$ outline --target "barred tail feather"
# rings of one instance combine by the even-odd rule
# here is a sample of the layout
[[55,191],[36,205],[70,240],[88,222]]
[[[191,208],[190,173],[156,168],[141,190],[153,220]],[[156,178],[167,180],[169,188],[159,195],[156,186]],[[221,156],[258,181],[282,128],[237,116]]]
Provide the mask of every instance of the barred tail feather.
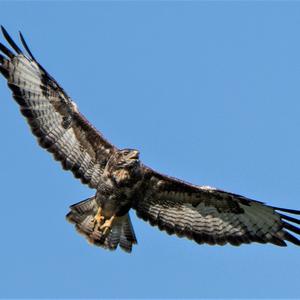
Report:
[[132,252],[132,245],[137,243],[136,237],[132,226],[129,214],[116,218],[109,233],[105,235],[96,227],[94,225],[94,216],[96,215],[98,208],[95,198],[96,197],[92,197],[70,206],[71,211],[67,215],[66,217],[69,222],[74,223],[76,228],[79,233],[84,235],[88,240],[91,243],[109,250],[115,250],[119,245],[124,251],[128,252]]

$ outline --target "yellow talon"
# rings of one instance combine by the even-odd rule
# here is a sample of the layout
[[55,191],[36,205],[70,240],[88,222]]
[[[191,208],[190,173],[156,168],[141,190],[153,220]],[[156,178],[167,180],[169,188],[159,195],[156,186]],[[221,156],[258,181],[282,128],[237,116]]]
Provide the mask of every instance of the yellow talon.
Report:
[[102,235],[106,235],[111,229],[113,221],[114,221],[115,215],[114,215],[109,219],[105,220],[105,218],[102,214],[102,209],[103,208],[99,207],[97,212],[93,219],[94,225],[94,229],[96,228],[104,234]]
[[104,216],[102,214],[102,209],[103,208],[99,207],[97,212],[93,219],[94,224],[94,228],[95,230],[96,226],[100,229],[100,226],[103,224],[104,220]]
[[94,221],[99,224],[102,224],[104,220],[104,216],[102,214],[102,209],[103,208],[99,207],[97,212],[94,218]]
[[103,234],[105,235],[111,230],[112,224],[115,218],[115,215],[112,216],[112,217],[104,222],[105,223],[100,226],[100,230],[103,230]]

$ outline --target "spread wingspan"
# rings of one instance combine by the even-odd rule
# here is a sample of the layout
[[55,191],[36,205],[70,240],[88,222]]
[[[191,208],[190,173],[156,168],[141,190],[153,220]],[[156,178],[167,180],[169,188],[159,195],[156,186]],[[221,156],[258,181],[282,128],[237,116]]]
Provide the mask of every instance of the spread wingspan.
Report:
[[53,154],[56,159],[60,161],[65,169],[71,170],[76,177],[93,188],[98,188],[95,196],[72,206],[67,218],[94,244],[113,250],[119,245],[126,251],[130,252],[136,240],[128,213],[131,207],[137,211],[137,215],[171,234],[175,234],[192,239],[199,243],[217,244],[222,245],[229,243],[235,245],[254,242],[275,244],[281,246],[286,246],[286,240],[300,246],[300,220],[293,215],[300,215],[300,211],[269,206],[263,203],[210,187],[197,186],[160,174],[141,164],[138,157],[138,151],[130,149],[119,150],[107,141],[103,137],[79,112],[76,105],[59,85],[35,59],[21,34],[20,39],[27,53],[26,55],[7,33],[5,29],[1,27],[4,36],[9,44],[10,48],[0,43],[0,71],[4,76],[22,113],[26,118],[33,133],[38,139],[39,144]]

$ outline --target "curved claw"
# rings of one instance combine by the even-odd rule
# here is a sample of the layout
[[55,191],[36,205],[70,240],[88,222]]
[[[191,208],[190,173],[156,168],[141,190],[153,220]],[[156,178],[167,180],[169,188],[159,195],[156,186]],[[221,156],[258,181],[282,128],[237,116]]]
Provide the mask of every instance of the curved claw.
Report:
[[115,216],[114,214],[110,219],[106,219],[105,221],[105,217],[102,214],[102,209],[103,208],[99,207],[97,212],[93,219],[94,225],[93,231],[94,230],[97,228],[97,230],[101,231],[103,235],[104,235],[108,234],[112,227],[112,224],[114,220]]
[[100,228],[103,223],[105,218],[104,217],[102,214],[102,209],[103,208],[99,207],[97,212],[93,219],[94,224],[94,228],[95,230],[96,226],[98,226],[99,230]]
[[115,217],[115,215],[112,216],[112,217],[104,222],[105,223],[100,226],[100,231],[101,229],[104,235],[105,235],[111,230],[113,221],[114,221]]

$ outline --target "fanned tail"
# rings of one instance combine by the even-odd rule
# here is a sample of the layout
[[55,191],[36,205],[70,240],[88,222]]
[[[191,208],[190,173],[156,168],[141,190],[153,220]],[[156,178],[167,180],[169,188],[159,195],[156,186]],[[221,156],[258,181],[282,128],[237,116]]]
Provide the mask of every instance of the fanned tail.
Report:
[[95,215],[97,214],[98,206],[96,202],[95,197],[92,197],[70,206],[71,211],[66,215],[68,221],[75,224],[77,231],[82,234],[87,238],[89,242],[95,245],[111,250],[115,250],[118,245],[126,252],[132,252],[132,245],[137,243],[136,237],[131,222],[130,217],[128,213],[121,217],[116,218],[113,224],[111,229],[108,233],[104,235],[95,224],[94,219]]

